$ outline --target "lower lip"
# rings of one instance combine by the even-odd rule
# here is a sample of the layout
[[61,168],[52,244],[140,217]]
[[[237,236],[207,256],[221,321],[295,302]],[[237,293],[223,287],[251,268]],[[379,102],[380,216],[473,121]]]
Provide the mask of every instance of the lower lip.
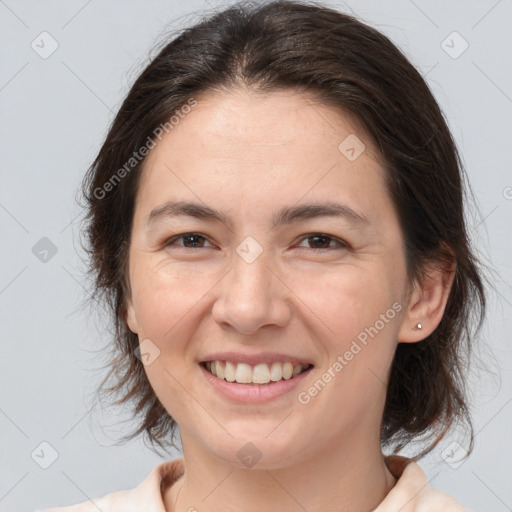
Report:
[[272,381],[266,384],[242,384],[235,382],[229,382],[215,376],[199,363],[200,369],[208,382],[222,395],[234,401],[245,403],[256,403],[268,401],[284,395],[288,393],[307,377],[313,367],[312,367],[295,377],[274,382]]

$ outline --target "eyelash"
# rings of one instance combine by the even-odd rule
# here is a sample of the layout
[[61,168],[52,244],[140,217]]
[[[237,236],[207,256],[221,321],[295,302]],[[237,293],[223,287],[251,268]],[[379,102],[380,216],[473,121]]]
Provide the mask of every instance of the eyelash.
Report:
[[[338,249],[348,249],[349,245],[342,240],[336,237],[327,234],[321,233],[312,233],[300,238],[299,243],[310,238],[319,237],[333,241],[339,245]],[[183,233],[179,235],[174,236],[168,239],[163,243],[163,247],[171,246],[176,240],[185,238],[191,236],[195,236],[207,240],[205,236],[198,233],[191,232],[189,233]],[[336,249],[336,247],[331,247],[329,248],[309,248],[310,251],[317,252],[324,252]],[[179,246],[185,249],[201,249],[201,247],[198,248]]]

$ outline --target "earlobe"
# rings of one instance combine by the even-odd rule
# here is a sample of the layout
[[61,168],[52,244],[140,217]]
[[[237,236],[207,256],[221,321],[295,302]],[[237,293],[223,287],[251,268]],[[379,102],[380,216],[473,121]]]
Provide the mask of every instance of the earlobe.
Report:
[[431,265],[425,273],[421,283],[416,284],[412,293],[406,313],[404,316],[398,339],[399,342],[410,343],[421,341],[430,335],[437,327],[443,317],[453,283],[456,269],[455,261],[449,268]]
[[133,333],[138,334],[138,325],[136,317],[135,312],[131,298],[127,298],[126,301],[127,305],[126,312],[126,322],[129,328]]
[[[132,333],[137,334],[139,329],[134,307],[132,299],[132,291],[131,284],[130,280],[128,276],[128,270],[129,269],[125,268],[125,276],[122,282],[123,294],[125,305],[126,305],[125,322]],[[123,245],[127,246],[126,241],[123,241]],[[128,262],[126,262],[126,266],[128,266]]]

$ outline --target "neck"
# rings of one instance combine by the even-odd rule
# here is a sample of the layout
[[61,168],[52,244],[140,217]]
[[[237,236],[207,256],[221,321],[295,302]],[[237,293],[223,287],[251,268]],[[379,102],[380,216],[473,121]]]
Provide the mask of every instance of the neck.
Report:
[[316,452],[313,457],[305,457],[304,461],[276,469],[236,468],[209,453],[204,452],[194,443],[189,443],[182,439],[186,473],[177,482],[164,492],[164,502],[167,512],[231,512],[243,510],[249,512],[265,510],[270,512],[277,511],[299,511],[318,512],[328,510],[340,512],[369,512],[375,509],[396,484],[396,480],[385,465],[379,442],[370,444],[367,437],[365,442],[348,441],[337,443],[337,448],[328,447],[324,452]]

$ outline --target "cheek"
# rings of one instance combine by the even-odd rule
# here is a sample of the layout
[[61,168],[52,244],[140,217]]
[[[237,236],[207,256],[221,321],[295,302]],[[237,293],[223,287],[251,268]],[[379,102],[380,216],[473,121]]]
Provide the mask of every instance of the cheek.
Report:
[[193,315],[194,307],[197,307],[205,293],[213,285],[207,277],[199,275],[197,272],[187,271],[171,265],[163,266],[153,263],[149,257],[146,262],[139,265],[138,272],[133,276],[136,283],[134,290],[134,301],[138,322],[144,336],[162,341],[170,339],[179,339],[175,332],[182,329],[187,323],[187,315]]
[[183,392],[182,382],[186,380],[196,364],[191,357],[187,357],[191,337],[198,324],[195,320],[194,312],[205,292],[205,286],[212,287],[197,277],[196,273],[183,271],[168,265],[164,267],[156,265],[148,258],[144,264],[139,264],[134,276],[134,301],[139,328],[139,340],[143,343],[148,338],[158,348],[148,345],[159,354],[152,363],[143,367],[151,386],[170,415],[181,423],[186,426],[187,416],[186,412],[191,407],[189,394]]
[[389,278],[390,273],[382,270],[380,265],[374,264],[361,263],[342,266],[335,269],[331,268],[321,272],[303,273],[302,277],[288,281],[293,292],[308,307],[303,311],[310,310],[309,316],[317,317],[318,323],[323,325],[330,339],[338,340],[340,350],[346,342],[357,337],[364,329],[373,325],[379,320],[381,314],[385,314],[392,306],[399,296],[397,287]]
[[[399,301],[399,288],[393,280],[393,274],[382,269],[380,265],[364,265],[345,268],[308,278],[297,295],[305,297],[304,301],[313,313],[308,315],[312,318],[317,318],[316,323],[324,333],[320,339],[328,358],[323,364],[325,371],[330,370],[338,376],[334,387],[347,396],[346,400],[350,401],[351,397],[360,400],[363,395],[367,395],[366,401],[372,400],[379,395],[378,391],[383,387],[394,354],[402,306]],[[314,283],[316,285],[307,289],[307,285]],[[354,393],[347,393],[349,388]],[[333,368],[336,362],[340,363]]]

